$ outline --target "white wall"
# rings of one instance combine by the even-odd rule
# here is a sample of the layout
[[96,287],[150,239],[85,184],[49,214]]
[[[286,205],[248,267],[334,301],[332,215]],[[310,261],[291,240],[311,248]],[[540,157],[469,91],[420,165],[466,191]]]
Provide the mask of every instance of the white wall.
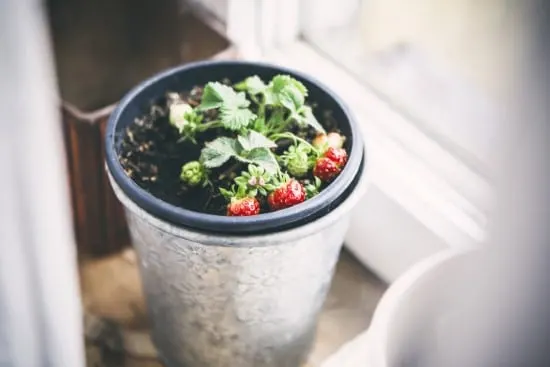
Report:
[[361,32],[365,48],[371,51],[379,51],[398,43],[410,43],[424,51],[433,59],[448,66],[454,71],[466,78],[474,81],[480,86],[494,93],[499,93],[503,87],[501,83],[503,73],[510,70],[512,66],[511,62],[517,61],[514,55],[518,53],[520,35],[517,32],[517,27],[512,26],[519,18],[515,8],[511,7],[510,2],[497,0],[365,0],[362,7]]

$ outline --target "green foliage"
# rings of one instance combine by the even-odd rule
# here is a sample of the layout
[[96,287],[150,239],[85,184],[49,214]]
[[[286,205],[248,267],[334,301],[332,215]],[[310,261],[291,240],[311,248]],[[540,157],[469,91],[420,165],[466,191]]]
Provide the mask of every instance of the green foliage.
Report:
[[230,201],[234,199],[241,199],[248,196],[248,193],[245,186],[238,186],[233,184],[230,189],[226,189],[221,187],[219,189],[220,193],[226,198],[226,200]]
[[[234,158],[242,162],[255,164],[262,167],[267,171],[273,173],[279,171],[279,166],[275,157],[269,148],[273,146],[274,143],[266,138],[260,139],[251,131],[247,137],[240,136],[236,139],[227,137],[220,137],[210,142],[206,143],[201,152],[201,161],[205,167],[212,168],[218,167],[227,162],[230,158]],[[243,143],[246,145],[247,149],[241,144]]]
[[310,106],[302,106],[298,112],[296,119],[297,123],[302,126],[306,126],[308,125],[315,129],[319,133],[325,133],[325,131],[321,124],[318,121],[314,115]]
[[224,127],[230,130],[238,131],[239,130],[247,127],[257,116],[249,110],[231,106],[222,106],[220,113],[220,119]]
[[267,148],[254,148],[253,150],[241,152],[243,153],[235,158],[247,163],[252,163],[262,167],[269,173],[276,173],[280,168],[276,158],[271,150]]
[[245,91],[252,95],[257,95],[263,93],[268,86],[256,75],[247,78],[241,82],[235,85],[235,89],[241,91]]
[[254,197],[259,194],[263,196],[267,196],[269,192],[273,190],[275,187],[272,183],[273,175],[262,167],[250,164],[248,166],[248,171],[243,171],[240,176],[236,177],[234,180],[236,186],[240,188],[244,186],[244,191],[246,191],[247,196]]
[[204,148],[201,151],[201,155],[200,160],[205,167],[209,168],[213,168],[221,166],[225,163],[231,158],[239,154],[240,148],[238,143],[236,139],[231,138],[223,136],[218,138],[213,141],[206,143]]
[[269,139],[263,135],[251,129],[246,136],[240,135],[237,138],[239,142],[244,150],[251,150],[255,148],[275,148],[277,147],[276,143]]
[[290,174],[298,178],[302,177],[306,175],[310,168],[310,159],[309,155],[312,151],[311,147],[303,143],[298,144],[290,146],[286,152],[280,157],[281,162],[286,167]]
[[309,183],[309,179],[305,186],[306,194],[306,198],[309,199],[319,194],[321,187],[322,183],[320,179],[318,177],[314,177],[314,181]]
[[[187,163],[182,168],[180,179],[188,185],[193,186],[209,184],[208,175],[211,169],[218,168],[231,161],[246,163],[249,169],[235,178],[231,188],[220,188],[220,193],[228,198],[254,197],[258,195],[266,196],[280,184],[290,179],[289,174],[297,178],[306,177],[316,159],[320,155],[320,151],[308,142],[291,132],[295,126],[302,128],[311,127],[319,133],[326,133],[306,101],[309,92],[303,83],[288,75],[276,75],[267,83],[255,74],[237,83],[233,87],[217,82],[210,82],[205,85],[199,106],[194,108],[180,101],[171,107],[169,119],[171,124],[180,132],[183,140],[190,139],[195,143],[197,134],[213,128],[221,128],[227,131],[226,136],[221,136],[204,144],[199,160]],[[322,183],[316,179],[305,186],[308,198],[318,194]],[[274,153],[279,144],[288,144],[288,139],[292,143],[284,153],[278,156]],[[209,121],[203,122],[205,115],[209,116]],[[208,113],[213,109],[218,113]]]
[[254,113],[248,109],[250,103],[246,98],[245,93],[241,92],[237,93],[229,86],[216,82],[210,82],[205,86],[200,104],[198,110],[203,111],[214,109],[219,109],[220,120],[224,128],[231,130],[237,131],[247,127],[257,117]]
[[294,112],[304,105],[305,99],[307,95],[307,89],[302,83],[287,75],[278,75],[273,78],[264,92],[265,98],[265,102],[267,105],[278,106],[282,106],[290,111]]
[[242,108],[247,108],[250,104],[244,93],[237,93],[231,87],[218,82],[210,82],[205,85],[200,105],[199,105],[198,109],[203,111],[227,106]]
[[200,162],[196,161],[190,161],[182,166],[180,175],[180,179],[190,187],[195,187],[201,185],[206,185],[207,181],[207,173],[205,168]]

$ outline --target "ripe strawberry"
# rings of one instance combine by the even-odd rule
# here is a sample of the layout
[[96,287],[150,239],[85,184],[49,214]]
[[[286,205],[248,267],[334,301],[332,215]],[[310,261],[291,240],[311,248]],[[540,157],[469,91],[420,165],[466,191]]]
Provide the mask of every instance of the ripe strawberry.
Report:
[[324,152],[324,157],[328,158],[334,162],[341,168],[346,164],[347,160],[347,152],[342,148],[337,148],[329,147],[325,153]]
[[290,179],[270,193],[267,200],[269,205],[272,210],[277,210],[287,208],[295,205],[300,203],[304,201],[306,197],[306,192],[304,188],[301,183],[294,179]]
[[342,171],[339,165],[328,157],[322,157],[317,159],[313,171],[313,175],[318,178],[325,182],[331,181],[333,179]]
[[260,213],[260,203],[256,198],[252,197],[246,197],[239,199],[233,198],[227,206],[227,216],[247,216],[256,215]]

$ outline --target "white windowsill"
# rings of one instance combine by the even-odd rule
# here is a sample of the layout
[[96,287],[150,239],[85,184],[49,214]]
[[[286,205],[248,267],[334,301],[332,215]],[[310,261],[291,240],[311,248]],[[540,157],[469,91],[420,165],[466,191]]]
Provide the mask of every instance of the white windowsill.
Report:
[[491,205],[491,189],[488,183],[438,143],[426,135],[418,128],[343,69],[318,53],[304,42],[297,42],[265,54],[264,61],[272,62],[307,72],[335,90],[349,106],[362,126],[368,153],[368,165],[371,187],[354,214],[353,224],[346,241],[346,246],[365,264],[387,281],[392,281],[411,265],[426,256],[443,249],[475,245],[483,240],[487,212]]

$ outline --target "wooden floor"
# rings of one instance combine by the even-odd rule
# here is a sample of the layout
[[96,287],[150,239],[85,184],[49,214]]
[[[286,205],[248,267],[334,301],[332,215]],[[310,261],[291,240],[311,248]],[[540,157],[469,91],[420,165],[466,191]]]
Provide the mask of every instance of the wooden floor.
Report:
[[[333,283],[319,321],[317,340],[309,360],[307,367],[320,367],[323,361],[345,343],[351,340],[369,326],[373,312],[380,298],[387,286],[373,274],[367,270],[354,258],[348,252],[342,251]],[[163,367],[158,361],[144,358],[135,358],[125,355],[121,352],[114,352],[105,345],[101,346],[100,343],[87,345],[87,359],[88,367]]]

